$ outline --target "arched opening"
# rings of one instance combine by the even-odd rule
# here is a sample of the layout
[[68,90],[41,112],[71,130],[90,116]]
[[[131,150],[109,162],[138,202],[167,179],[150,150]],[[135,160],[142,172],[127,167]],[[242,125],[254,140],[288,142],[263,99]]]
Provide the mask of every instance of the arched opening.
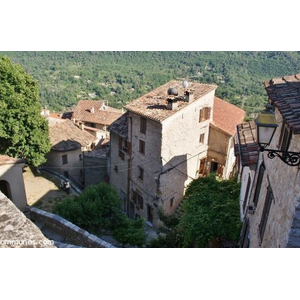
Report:
[[12,200],[11,196],[11,192],[9,183],[5,180],[0,180],[0,191],[7,197]]

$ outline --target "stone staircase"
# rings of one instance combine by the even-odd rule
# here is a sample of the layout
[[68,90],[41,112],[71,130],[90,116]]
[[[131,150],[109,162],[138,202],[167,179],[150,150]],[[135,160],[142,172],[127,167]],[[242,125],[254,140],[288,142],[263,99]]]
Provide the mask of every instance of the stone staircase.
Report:
[[289,237],[288,242],[286,247],[289,248],[300,248],[300,204],[299,204],[296,206],[295,213],[291,229],[289,235]]

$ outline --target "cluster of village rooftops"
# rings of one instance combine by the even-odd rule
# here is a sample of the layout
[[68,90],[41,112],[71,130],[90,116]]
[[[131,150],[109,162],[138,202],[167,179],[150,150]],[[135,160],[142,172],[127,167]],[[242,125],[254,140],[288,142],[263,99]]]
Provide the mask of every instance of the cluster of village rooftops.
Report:
[[[68,178],[72,184],[82,189],[90,185],[105,181],[116,188],[123,202],[123,208],[131,218],[141,217],[146,220],[148,225],[155,228],[161,225],[158,215],[160,208],[167,214],[175,213],[179,208],[187,186],[195,179],[213,172],[221,179],[226,180],[238,175],[238,179],[242,184],[240,196],[240,210],[243,227],[241,235],[241,247],[300,247],[300,182],[298,167],[291,167],[278,160],[269,160],[266,153],[259,152],[254,121],[245,122],[245,111],[215,96],[217,85],[194,82],[171,81],[130,102],[121,110],[110,107],[105,100],[80,100],[70,113],[58,114],[43,108],[42,114],[48,121],[52,148],[43,167]],[[268,97],[267,101],[273,106],[278,126],[271,147],[280,149],[300,152],[300,75],[293,75],[264,82]],[[0,156],[0,186],[21,210],[26,206],[25,188],[13,189],[14,181],[21,175],[22,163],[16,159]],[[21,167],[8,169],[11,164]]]

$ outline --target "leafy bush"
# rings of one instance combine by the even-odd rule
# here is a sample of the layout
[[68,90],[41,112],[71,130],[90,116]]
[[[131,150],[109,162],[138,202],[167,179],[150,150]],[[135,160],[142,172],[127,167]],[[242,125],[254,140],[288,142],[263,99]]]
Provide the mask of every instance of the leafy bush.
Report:
[[145,233],[143,227],[145,222],[141,219],[133,220],[128,218],[124,218],[124,223],[119,228],[115,229],[113,233],[113,237],[124,246],[126,245],[142,247],[146,242],[146,238]]
[[241,223],[239,215],[239,202],[240,184],[237,183],[236,179],[232,179],[227,181],[219,181],[214,174],[210,174],[208,177],[196,179],[189,186],[183,199],[182,207],[183,211],[182,215],[178,217],[170,216],[166,216],[161,213],[160,217],[168,229],[166,236],[162,238],[160,237],[152,242],[150,246],[155,248],[158,244],[161,247],[208,247],[209,241],[216,238],[220,238],[223,240],[229,240],[237,243],[241,227]]
[[238,241],[241,225],[239,213],[239,202],[240,184],[237,183],[236,179],[232,179],[227,181],[218,181],[212,173],[210,176],[198,179],[193,181],[188,188],[185,196],[183,200],[183,215],[179,223],[178,227],[184,233],[183,238],[183,246],[188,247],[192,246],[197,247],[207,247],[209,241],[214,238],[221,237],[235,241]]
[[101,184],[88,186],[83,193],[75,198],[68,198],[63,202],[56,204],[53,211],[71,222],[88,231],[97,234],[101,233],[112,232],[117,241],[124,245],[128,244],[133,246],[137,246],[141,247],[145,242],[145,234],[143,230],[143,220],[131,220],[125,215],[121,208],[121,200],[116,191],[113,187],[104,182],[100,183]]

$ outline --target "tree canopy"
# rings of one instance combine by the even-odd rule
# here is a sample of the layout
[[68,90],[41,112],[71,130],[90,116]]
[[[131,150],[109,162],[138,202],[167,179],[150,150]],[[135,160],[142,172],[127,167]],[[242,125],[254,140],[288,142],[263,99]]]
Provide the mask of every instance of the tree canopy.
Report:
[[39,88],[41,103],[53,110],[60,110],[64,107],[76,105],[79,99],[97,99],[108,100],[110,106],[120,108],[130,101],[171,80],[186,80],[204,83],[213,83],[218,85],[215,95],[246,110],[248,114],[257,112],[264,108],[266,100],[264,89],[262,82],[275,77],[280,77],[299,73],[300,52],[282,51],[186,51],[111,51],[94,52],[90,51],[75,52],[59,51],[25,52],[1,52],[20,64],[39,81]]
[[7,58],[0,56],[0,153],[3,154],[24,159],[30,164],[37,166],[45,162],[45,155],[49,152],[51,148],[49,140],[48,125],[41,115],[41,106],[38,99],[38,90],[37,83],[20,65],[15,65]]
[[215,238],[224,238],[236,242],[238,241],[241,225],[239,210],[239,202],[240,186],[235,179],[220,181],[216,179],[215,174],[212,174],[207,177],[198,179],[193,181],[188,188],[183,200],[183,214],[178,225],[180,230],[184,232],[183,239],[183,246],[207,247],[209,241]]
[[182,214],[167,216],[161,213],[160,218],[168,229],[167,234],[158,238],[152,242],[152,247],[208,247],[210,241],[217,239],[229,241],[236,245],[238,241],[241,227],[241,223],[239,213],[239,202],[240,184],[234,179],[223,181],[216,180],[215,174],[211,174],[204,178],[199,178],[195,180],[190,184],[182,201]]
[[97,185],[90,185],[78,196],[74,198],[70,198],[57,204],[54,208],[54,212],[60,215],[71,222],[88,231],[100,235],[107,233],[112,233],[116,240],[124,246],[127,245],[142,247],[146,241],[145,233],[143,229],[144,223],[142,219],[136,220],[129,219],[122,210],[121,200],[117,193],[116,189],[104,182]]

